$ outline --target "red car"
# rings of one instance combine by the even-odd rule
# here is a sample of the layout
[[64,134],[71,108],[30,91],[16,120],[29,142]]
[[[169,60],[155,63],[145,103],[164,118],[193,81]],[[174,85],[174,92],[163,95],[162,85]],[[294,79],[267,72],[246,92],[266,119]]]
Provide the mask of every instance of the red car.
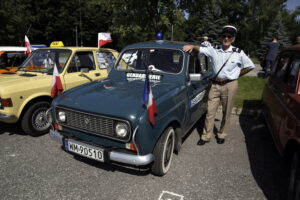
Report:
[[289,190],[289,199],[300,199],[300,69],[300,45],[294,45],[282,51],[277,58],[277,61],[265,86],[262,96],[263,113],[268,127],[273,137],[275,143],[281,155],[291,163],[291,168]]

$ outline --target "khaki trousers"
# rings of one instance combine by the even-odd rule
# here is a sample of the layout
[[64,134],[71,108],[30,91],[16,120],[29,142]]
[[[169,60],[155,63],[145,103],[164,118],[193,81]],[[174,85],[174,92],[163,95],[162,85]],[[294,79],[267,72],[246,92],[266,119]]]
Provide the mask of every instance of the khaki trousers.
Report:
[[239,81],[235,80],[233,81],[228,83],[224,85],[212,84],[208,97],[208,107],[205,122],[204,130],[202,136],[201,134],[201,139],[207,141],[209,141],[212,135],[213,135],[215,116],[216,115],[219,104],[221,103],[222,107],[222,114],[223,114],[221,123],[220,130],[218,133],[218,137],[224,139],[226,136],[228,132],[228,127],[230,123],[230,116],[234,101],[234,98],[236,94],[238,86],[238,82]]

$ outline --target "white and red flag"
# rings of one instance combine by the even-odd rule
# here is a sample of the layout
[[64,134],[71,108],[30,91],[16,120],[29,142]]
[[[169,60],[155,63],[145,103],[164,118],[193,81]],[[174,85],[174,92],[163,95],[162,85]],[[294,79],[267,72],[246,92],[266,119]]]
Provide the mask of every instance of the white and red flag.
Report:
[[63,92],[63,87],[60,77],[56,64],[54,64],[53,74],[52,79],[51,96],[53,99]]
[[25,43],[25,47],[27,48],[26,53],[27,56],[29,56],[32,51],[30,43],[28,38],[25,34],[25,41],[24,39]]
[[98,34],[98,47],[104,46],[106,44],[112,42],[111,35],[110,33],[105,33],[101,32],[99,33]]
[[155,124],[155,115],[157,112],[157,111],[154,98],[152,92],[149,80],[148,74],[148,70],[146,70],[146,75],[144,87],[143,98],[144,105],[147,107],[148,114],[148,118],[150,122],[152,125],[153,127]]

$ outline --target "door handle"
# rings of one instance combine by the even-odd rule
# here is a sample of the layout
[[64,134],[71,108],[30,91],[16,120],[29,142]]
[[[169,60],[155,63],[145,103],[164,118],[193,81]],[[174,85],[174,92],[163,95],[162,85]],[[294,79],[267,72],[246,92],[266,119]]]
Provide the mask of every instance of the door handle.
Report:
[[102,74],[100,73],[95,73],[95,76],[100,76]]

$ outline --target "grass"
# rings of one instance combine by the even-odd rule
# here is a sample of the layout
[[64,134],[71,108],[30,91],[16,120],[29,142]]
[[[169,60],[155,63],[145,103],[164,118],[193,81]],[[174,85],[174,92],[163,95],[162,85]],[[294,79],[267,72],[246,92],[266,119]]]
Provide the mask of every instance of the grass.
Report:
[[267,79],[263,79],[258,77],[247,76],[243,76],[238,79],[238,90],[235,101],[234,106],[238,108],[249,109],[260,109],[261,107],[261,97],[263,90],[265,84]]

